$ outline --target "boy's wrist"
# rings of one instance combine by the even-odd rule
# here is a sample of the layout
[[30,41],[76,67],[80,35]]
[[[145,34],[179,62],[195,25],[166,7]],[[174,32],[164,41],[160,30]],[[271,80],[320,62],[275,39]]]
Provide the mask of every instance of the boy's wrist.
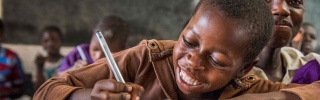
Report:
[[68,100],[81,100],[79,99],[84,100],[91,100],[91,93],[92,89],[79,89],[75,90],[74,93],[73,91],[71,95],[70,93],[70,97],[69,95]]

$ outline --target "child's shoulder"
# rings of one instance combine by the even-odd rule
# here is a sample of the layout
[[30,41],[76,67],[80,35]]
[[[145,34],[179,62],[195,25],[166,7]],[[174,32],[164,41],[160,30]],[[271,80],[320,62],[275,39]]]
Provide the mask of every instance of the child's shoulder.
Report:
[[73,50],[69,52],[67,56],[75,55],[79,54],[79,52],[77,48],[78,47],[80,47],[85,53],[89,53],[89,48],[91,46],[87,43],[82,43],[84,44],[80,44],[73,47],[75,48],[71,49]]
[[261,93],[265,92],[278,91],[285,88],[289,88],[299,86],[295,84],[286,84],[279,82],[272,82],[272,81],[259,78],[257,75],[252,74],[248,74],[246,75],[239,80],[242,80],[244,82],[243,89],[246,90],[242,92],[253,93]]
[[315,60],[312,60],[308,62],[296,71],[292,80],[292,83],[305,84],[309,84],[316,81],[320,79],[320,67],[319,63],[317,59],[313,59]]
[[133,59],[147,61],[152,61],[150,62],[156,61],[163,60],[169,57],[171,57],[173,49],[174,46],[176,42],[171,40],[157,40],[154,39],[150,40],[142,40],[138,45],[127,49],[113,54],[114,58],[116,59],[120,59],[124,60],[126,59],[128,60]]
[[17,57],[17,56],[16,52],[12,51],[11,49],[2,47],[3,52],[4,52],[6,57]]
[[160,40],[153,39],[149,40],[143,40],[138,44],[141,45],[147,45],[148,48],[152,50],[153,49],[165,50],[168,49],[173,49],[174,45],[175,45],[176,41],[172,40]]

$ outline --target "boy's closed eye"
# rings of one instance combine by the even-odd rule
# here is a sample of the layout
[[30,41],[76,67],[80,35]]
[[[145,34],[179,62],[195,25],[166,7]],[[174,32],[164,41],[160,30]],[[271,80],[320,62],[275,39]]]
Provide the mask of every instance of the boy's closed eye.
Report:
[[[218,67],[222,68],[227,66],[227,64],[226,64],[214,56],[208,56],[208,60],[212,66],[218,68],[216,67],[220,68]],[[198,45],[199,44],[195,42],[191,42],[191,40],[185,36],[182,37],[184,44],[188,47],[197,47]]]
[[223,63],[217,60],[217,58],[210,56],[209,59],[210,63],[215,67],[225,67],[227,66]]
[[183,37],[183,41],[186,46],[191,47],[196,47],[198,45],[196,43],[192,42],[184,36]]

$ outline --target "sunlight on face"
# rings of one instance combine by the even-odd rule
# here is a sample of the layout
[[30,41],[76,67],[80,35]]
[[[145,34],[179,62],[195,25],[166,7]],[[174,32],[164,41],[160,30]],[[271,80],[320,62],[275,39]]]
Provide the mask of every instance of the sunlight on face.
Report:
[[234,20],[226,18],[217,12],[203,12],[200,8],[190,21],[186,28],[182,32],[173,52],[173,59],[175,68],[176,80],[178,86],[181,91],[186,94],[196,94],[214,91],[223,87],[236,76],[236,75],[243,67],[243,60],[245,53],[246,55],[244,48],[240,45],[245,44],[247,40],[246,34],[242,34],[239,32],[240,26],[236,24]]

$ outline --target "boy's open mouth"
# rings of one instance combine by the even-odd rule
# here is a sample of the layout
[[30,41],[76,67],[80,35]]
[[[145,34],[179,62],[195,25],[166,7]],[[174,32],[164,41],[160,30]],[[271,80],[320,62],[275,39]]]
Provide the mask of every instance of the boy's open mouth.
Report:
[[185,72],[181,70],[179,74],[180,78],[181,76],[182,81],[183,81],[189,85],[194,86],[203,84],[204,83],[197,81],[199,80],[194,79],[186,74]]

